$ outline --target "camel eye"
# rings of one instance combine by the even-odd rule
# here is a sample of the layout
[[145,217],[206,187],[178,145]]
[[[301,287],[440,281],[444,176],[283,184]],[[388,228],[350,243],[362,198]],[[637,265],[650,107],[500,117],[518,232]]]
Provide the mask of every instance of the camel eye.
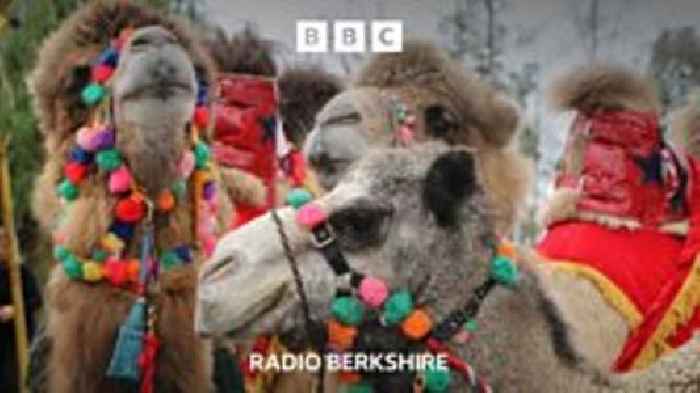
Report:
[[356,202],[351,206],[343,209],[333,214],[329,220],[342,247],[352,251],[357,251],[367,248],[381,245],[386,238],[393,213],[393,207],[386,205],[378,205],[374,202],[362,200]]
[[457,122],[454,115],[448,110],[442,106],[438,105],[434,105],[426,108],[425,113],[426,131],[431,137],[439,139],[448,140],[458,128]]

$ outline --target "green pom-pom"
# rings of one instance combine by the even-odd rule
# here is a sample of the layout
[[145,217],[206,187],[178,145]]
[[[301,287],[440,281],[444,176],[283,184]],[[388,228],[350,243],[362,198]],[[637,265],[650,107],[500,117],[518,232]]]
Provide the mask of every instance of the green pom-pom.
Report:
[[384,305],[383,318],[384,323],[389,326],[395,325],[401,322],[412,312],[414,305],[412,295],[407,291],[398,291],[391,295],[386,301]]
[[286,203],[297,209],[306,204],[312,200],[312,194],[308,191],[304,189],[300,188],[295,188],[288,193],[286,197]]
[[499,283],[506,286],[513,286],[517,281],[519,276],[517,266],[509,259],[502,256],[498,256],[491,261],[491,271],[490,273],[491,277]]
[[478,324],[476,320],[474,319],[470,319],[470,320],[466,322],[463,326],[463,329],[469,332],[474,332],[478,330]]
[[206,144],[202,142],[198,142],[195,147],[194,150],[195,161],[195,165],[197,169],[201,169],[206,168],[210,158],[210,149]]
[[430,393],[439,393],[447,391],[449,387],[451,380],[451,374],[449,368],[439,369],[429,364],[424,373],[424,382],[426,391]]
[[65,246],[59,245],[54,248],[54,258],[57,260],[62,262],[70,256],[71,254],[70,250],[68,250]]
[[81,97],[82,101],[85,105],[89,106],[93,106],[101,101],[105,94],[105,88],[100,85],[95,83],[91,83],[82,90]]
[[177,254],[173,251],[168,251],[162,255],[160,261],[164,268],[167,270],[179,265],[183,262],[182,261]]
[[370,393],[374,392],[373,387],[369,383],[363,382],[359,382],[348,386],[347,390],[345,391],[348,393]]
[[334,299],[331,306],[331,313],[337,320],[346,325],[356,326],[362,323],[365,311],[364,306],[357,298],[348,296],[342,296]]
[[98,152],[96,156],[96,161],[98,166],[101,170],[108,171],[112,171],[118,169],[122,164],[122,159],[121,155],[119,151],[115,149],[106,149]]
[[71,201],[76,199],[79,195],[79,191],[78,187],[67,179],[65,179],[57,186],[57,191],[60,196],[66,200]]
[[63,262],[63,265],[65,274],[70,278],[76,280],[82,278],[82,265],[78,259],[74,255],[70,254]]
[[187,189],[187,185],[186,181],[182,180],[177,181],[172,184],[171,189],[176,198],[181,199],[185,197]]
[[92,259],[97,262],[103,262],[107,259],[108,255],[107,251],[97,249],[92,252],[92,254],[91,259]]

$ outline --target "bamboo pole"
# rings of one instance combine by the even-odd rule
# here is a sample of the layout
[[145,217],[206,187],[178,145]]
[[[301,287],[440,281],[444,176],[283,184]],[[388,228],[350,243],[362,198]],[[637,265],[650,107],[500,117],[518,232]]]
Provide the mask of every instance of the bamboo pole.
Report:
[[2,221],[6,232],[9,250],[7,262],[10,280],[12,299],[15,312],[14,318],[19,382],[19,393],[27,393],[24,382],[27,374],[28,356],[28,348],[27,329],[24,308],[21,271],[18,244],[14,224],[12,194],[11,189],[8,148],[10,140],[9,136],[0,136],[0,205],[2,212]]

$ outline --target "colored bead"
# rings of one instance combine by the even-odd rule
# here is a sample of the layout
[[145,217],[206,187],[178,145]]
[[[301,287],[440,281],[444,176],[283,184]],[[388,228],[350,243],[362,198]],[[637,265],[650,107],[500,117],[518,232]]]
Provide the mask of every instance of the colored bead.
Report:
[[63,261],[63,266],[65,274],[70,278],[76,280],[82,278],[82,265],[79,261],[75,256],[71,254]]
[[165,190],[159,194],[157,201],[157,206],[160,211],[167,212],[171,211],[175,206],[175,198],[173,194],[170,190]]
[[388,296],[388,287],[384,281],[371,277],[366,277],[361,282],[359,288],[359,297],[367,306],[374,308],[381,306]]
[[114,171],[122,165],[122,160],[121,155],[119,151],[115,149],[100,150],[96,155],[96,161],[98,166],[101,170],[108,171]]
[[111,77],[114,72],[114,68],[108,65],[104,64],[99,64],[92,67],[91,72],[91,78],[94,82],[103,83],[107,81]]
[[176,181],[171,187],[171,191],[172,190],[177,199],[181,199],[185,197],[186,195],[187,189],[187,185],[185,181],[183,180],[178,180],[180,181]]
[[133,196],[128,198],[124,198],[117,202],[117,204],[115,207],[115,214],[116,218],[123,222],[130,223],[135,223],[140,221],[144,217],[146,208],[144,203],[140,200],[136,200]]
[[405,336],[411,339],[418,340],[426,336],[432,328],[433,324],[432,320],[428,314],[423,310],[419,309],[415,309],[402,323],[402,330]]
[[79,190],[69,179],[65,179],[58,185],[57,190],[58,194],[63,198],[69,201],[75,200],[79,195]]
[[471,333],[467,331],[462,329],[457,332],[450,340],[456,344],[462,345],[468,343],[471,338],[472,334]]
[[71,255],[72,255],[70,251],[65,246],[61,245],[58,245],[54,247],[54,258],[59,261],[63,261]]
[[83,280],[90,282],[96,282],[101,280],[103,276],[102,273],[102,269],[101,265],[95,262],[85,262],[82,267],[83,269]]
[[323,209],[319,205],[315,203],[308,203],[303,206],[297,211],[296,220],[298,224],[310,230],[311,230],[320,224],[326,221],[327,216]]
[[296,188],[288,192],[286,198],[286,202],[294,208],[298,209],[312,200],[312,196],[310,192],[302,188]]
[[112,254],[119,253],[124,248],[125,244],[119,237],[112,233],[109,233],[102,237],[100,243],[101,247],[105,249],[108,253]]
[[194,150],[195,166],[198,169],[202,169],[206,168],[210,158],[211,153],[209,148],[206,144],[202,142],[198,142],[196,145]]
[[450,385],[451,381],[451,374],[449,368],[441,369],[434,367],[428,366],[424,372],[424,382],[425,388],[428,393],[441,393],[447,391]]
[[81,97],[82,101],[85,105],[89,106],[93,106],[100,102],[105,95],[105,91],[104,87],[99,84],[95,83],[91,83],[82,90]]
[[334,299],[331,305],[331,313],[336,319],[346,325],[355,326],[360,324],[363,320],[365,310],[363,304],[356,298],[348,296],[342,296]]
[[349,326],[342,324],[335,320],[331,320],[327,323],[328,337],[328,342],[332,349],[338,351],[344,351],[351,348],[359,331],[353,326]]
[[161,256],[160,261],[163,266],[166,270],[168,270],[174,267],[179,266],[182,262],[179,257],[176,253],[172,251],[168,251]]
[[92,154],[86,150],[76,147],[71,150],[70,154],[71,160],[84,165],[89,165],[92,161]]
[[72,161],[67,163],[64,167],[64,176],[74,184],[79,184],[86,176],[88,170],[87,166]]
[[206,129],[209,121],[209,109],[205,106],[199,106],[195,108],[193,118],[195,125],[201,129]]
[[107,259],[108,255],[104,250],[97,249],[92,252],[91,259],[95,260],[97,262],[103,262]]
[[191,248],[186,245],[182,245],[184,246],[179,246],[173,249],[173,250],[184,263],[191,263],[192,261],[192,257]]
[[117,66],[119,58],[119,53],[115,47],[109,47],[102,52],[99,56],[97,60],[99,64],[106,65],[113,67]]
[[126,243],[133,237],[134,229],[133,225],[128,223],[119,221],[114,221],[110,227],[109,231],[113,233]]
[[94,138],[93,136],[94,142],[93,142],[97,147],[97,149],[101,150],[110,149],[114,147],[116,142],[116,134],[111,127],[105,127],[105,128],[95,133]]
[[346,389],[347,393],[373,393],[374,391],[372,385],[366,382],[359,382],[351,385]]
[[409,291],[398,291],[393,294],[385,301],[383,309],[382,320],[388,326],[392,326],[401,322],[410,314],[413,309],[413,298]]
[[95,143],[95,139],[94,137],[96,133],[94,129],[89,127],[83,127],[78,130],[76,137],[76,142],[79,147],[87,151],[96,151],[98,146]]
[[478,324],[476,320],[474,319],[470,319],[470,320],[466,322],[463,326],[463,329],[469,332],[474,332],[478,330]]
[[517,266],[509,259],[502,256],[498,256],[493,259],[491,263],[491,268],[490,275],[492,279],[505,286],[513,286],[517,281],[519,276]]
[[190,177],[194,169],[195,165],[195,158],[194,154],[190,151],[185,151],[181,157],[178,163],[178,174],[182,179],[186,179]]
[[128,191],[131,187],[132,183],[132,177],[127,167],[123,165],[118,168],[110,173],[109,180],[109,188],[110,192],[114,194],[121,193]]

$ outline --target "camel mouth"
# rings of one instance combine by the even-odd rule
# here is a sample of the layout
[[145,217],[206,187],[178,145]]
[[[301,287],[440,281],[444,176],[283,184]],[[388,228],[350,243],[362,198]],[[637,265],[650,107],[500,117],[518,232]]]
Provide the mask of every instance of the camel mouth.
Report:
[[276,330],[276,320],[273,316],[274,312],[280,309],[287,298],[287,285],[283,285],[266,297],[259,299],[248,307],[251,311],[245,314],[249,318],[233,321],[233,326],[228,329],[224,334],[231,339],[245,339],[259,335],[269,333]]

